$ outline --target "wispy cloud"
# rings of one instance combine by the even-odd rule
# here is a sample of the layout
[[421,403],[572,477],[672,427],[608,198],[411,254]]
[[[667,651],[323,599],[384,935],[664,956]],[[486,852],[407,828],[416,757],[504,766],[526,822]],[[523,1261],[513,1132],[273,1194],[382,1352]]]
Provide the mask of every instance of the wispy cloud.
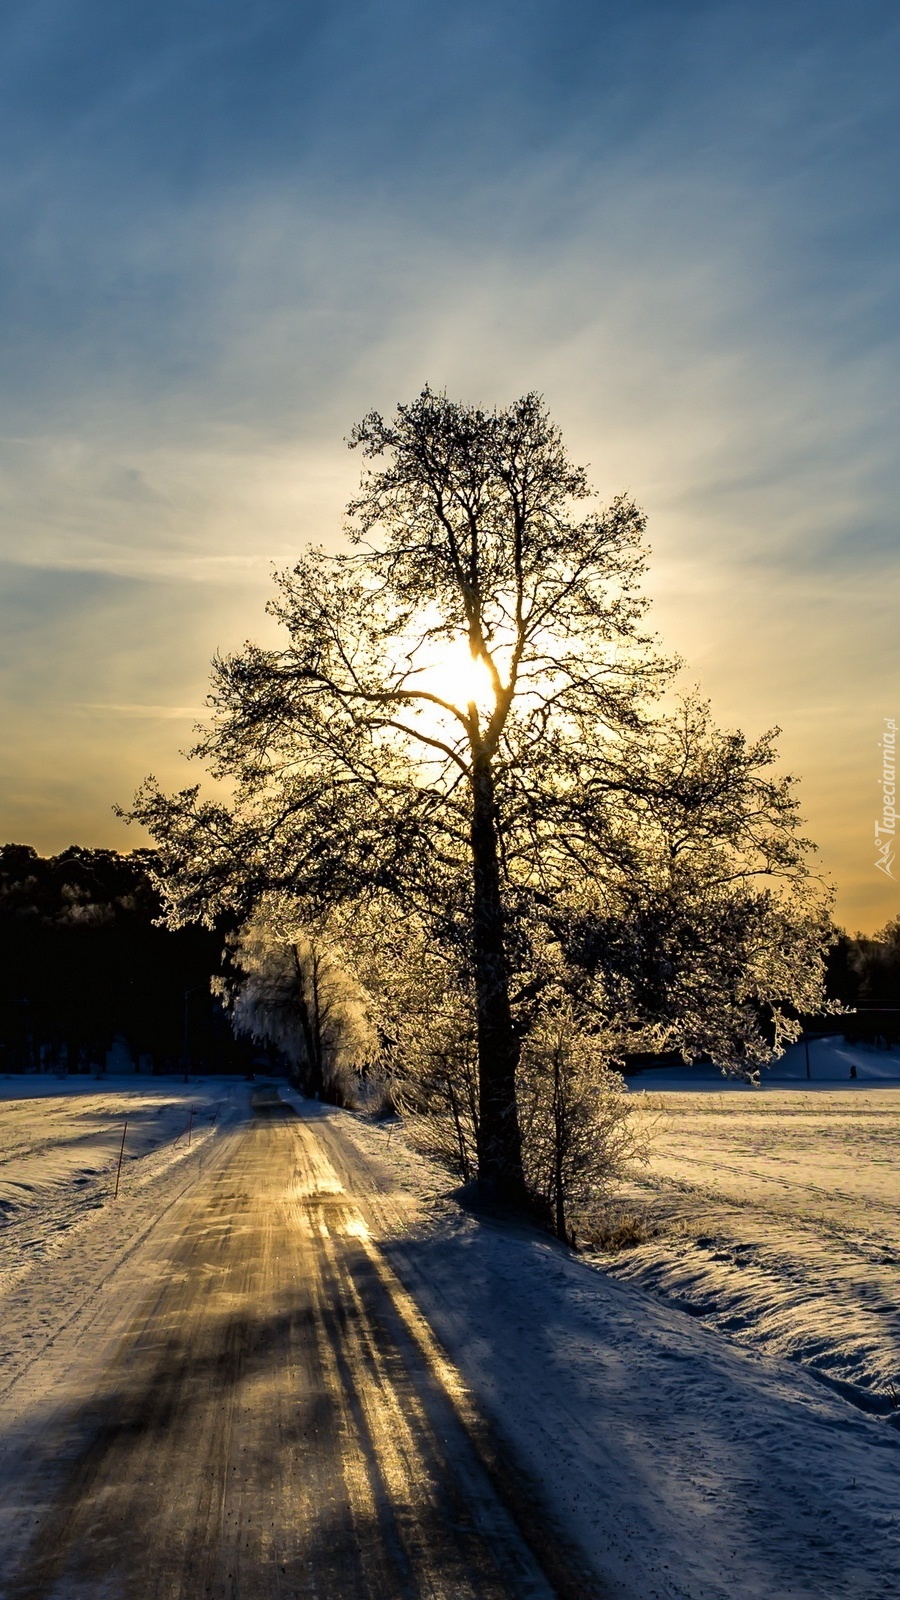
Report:
[[[0,549],[8,658],[2,682],[16,727],[16,830],[40,812],[44,842],[76,815],[105,830],[104,765],[116,800],[149,768],[174,772],[171,722],[201,699],[209,651],[261,632],[269,563],[286,564],[307,538],[336,543],[358,465],[341,443],[353,420],[432,384],[493,404],[539,387],[605,496],[627,487],[649,508],[659,623],[731,719],[784,725],[786,757],[808,775],[809,806],[852,907],[877,920],[868,880],[867,731],[878,724],[897,637],[886,596],[897,573],[897,365],[896,12],[883,3],[656,4],[464,2],[445,10],[404,0],[188,8],[168,0],[140,16],[107,0],[47,0],[12,13],[0,55],[0,195],[4,386],[0,401]],[[79,706],[80,745],[59,724],[61,705]],[[67,768],[66,785],[47,786],[51,744]]]
[[166,705],[145,705],[133,703],[109,703],[77,702],[77,708],[90,711],[107,712],[116,716],[124,716],[150,720],[185,720],[198,721],[204,714],[203,706],[185,707]]

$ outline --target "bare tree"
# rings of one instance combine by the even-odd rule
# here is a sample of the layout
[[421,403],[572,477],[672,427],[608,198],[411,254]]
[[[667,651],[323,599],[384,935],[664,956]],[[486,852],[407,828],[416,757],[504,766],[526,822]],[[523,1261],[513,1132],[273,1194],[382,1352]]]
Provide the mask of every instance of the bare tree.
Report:
[[426,391],[389,421],[373,413],[354,430],[349,443],[373,463],[350,510],[351,550],[334,556],[313,548],[280,580],[271,610],[288,633],[281,651],[252,646],[214,663],[210,722],[194,752],[235,789],[228,807],[202,799],[198,787],[169,798],[148,780],[131,813],[155,835],[173,919],[206,919],[226,905],[246,910],[262,890],[280,886],[332,906],[378,895],[400,915],[413,915],[456,964],[461,990],[473,997],[478,1061],[477,1152],[479,1178],[487,1189],[519,1202],[527,1192],[516,1091],[522,1032],[541,994],[541,940],[567,937],[559,922],[587,905],[583,928],[625,902],[624,886],[669,848],[672,861],[686,859],[691,837],[718,838],[725,885],[772,872],[802,898],[803,844],[795,839],[796,807],[784,784],[766,780],[767,748],[746,746],[691,723],[679,758],[665,719],[651,720],[648,708],[670,672],[641,630],[644,517],[627,498],[591,510],[585,472],[568,461],[559,432],[534,394],[492,413]]

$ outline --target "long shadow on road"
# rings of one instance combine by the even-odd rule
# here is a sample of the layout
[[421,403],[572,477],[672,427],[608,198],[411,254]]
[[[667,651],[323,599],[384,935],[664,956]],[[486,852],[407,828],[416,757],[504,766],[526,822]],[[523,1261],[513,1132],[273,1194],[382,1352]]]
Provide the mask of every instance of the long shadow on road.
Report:
[[264,1104],[227,1164],[207,1177],[173,1244],[165,1281],[156,1286],[96,1390],[59,1422],[33,1477],[22,1488],[38,1521],[30,1547],[2,1590],[5,1600],[215,1600],[317,1597],[321,1600],[469,1600],[549,1600],[553,1592],[496,1493],[444,1383],[408,1325],[386,1270],[310,1128],[277,1105]]

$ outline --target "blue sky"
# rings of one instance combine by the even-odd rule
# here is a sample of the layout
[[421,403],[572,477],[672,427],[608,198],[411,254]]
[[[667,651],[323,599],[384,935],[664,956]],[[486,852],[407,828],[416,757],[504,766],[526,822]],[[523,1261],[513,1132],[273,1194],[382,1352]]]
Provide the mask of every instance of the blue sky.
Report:
[[897,667],[898,147],[900,18],[887,4],[611,4],[255,3],[223,1],[32,3],[7,6],[0,32],[0,685],[8,728],[0,759],[0,835],[39,845],[137,842],[110,814],[149,769],[175,783],[212,651],[261,632],[271,563],[286,563],[307,538],[336,541],[358,464],[341,442],[359,415],[412,397],[425,382],[491,405],[538,387],[604,497],[627,488],[649,509],[657,624],[726,720],[754,730],[777,721],[845,921],[872,928],[900,910],[894,885],[873,869],[882,719],[900,713]]

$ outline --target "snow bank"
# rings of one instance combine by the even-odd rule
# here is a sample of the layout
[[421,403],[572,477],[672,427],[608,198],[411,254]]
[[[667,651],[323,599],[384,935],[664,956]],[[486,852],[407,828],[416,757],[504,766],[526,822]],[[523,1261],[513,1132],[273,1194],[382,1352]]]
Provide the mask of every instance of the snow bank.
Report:
[[632,1282],[617,1280],[530,1231],[465,1215],[441,1193],[448,1179],[405,1145],[402,1130],[370,1126],[344,1112],[333,1115],[377,1173],[389,1172],[394,1191],[380,1196],[375,1178],[367,1200],[373,1231],[476,1396],[539,1485],[563,1529],[587,1551],[615,1598],[647,1600],[885,1600],[896,1595],[900,1556],[900,1516],[897,1503],[900,1433],[760,1344],[723,1337],[723,1329]]

